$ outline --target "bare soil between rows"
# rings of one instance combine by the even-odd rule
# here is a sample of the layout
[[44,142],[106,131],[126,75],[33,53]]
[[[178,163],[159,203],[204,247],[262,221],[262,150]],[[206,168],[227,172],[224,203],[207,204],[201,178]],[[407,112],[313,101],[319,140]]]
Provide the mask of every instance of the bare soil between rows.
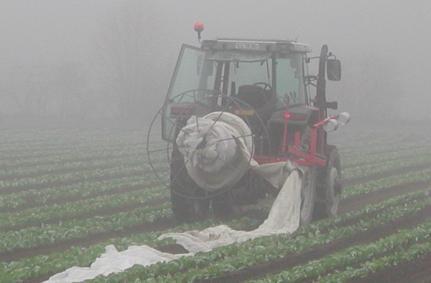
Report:
[[429,253],[421,257],[420,257],[413,261],[402,263],[398,265],[378,271],[366,277],[353,280],[351,282],[360,283],[367,283],[372,282],[379,283],[384,282],[399,283],[403,283],[407,282],[412,283],[427,282],[431,282],[431,253]]

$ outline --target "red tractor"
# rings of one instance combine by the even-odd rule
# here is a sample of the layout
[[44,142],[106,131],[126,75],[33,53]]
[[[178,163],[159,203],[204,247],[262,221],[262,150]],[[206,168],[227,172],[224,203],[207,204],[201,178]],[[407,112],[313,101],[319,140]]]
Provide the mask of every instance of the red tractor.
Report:
[[[328,102],[326,98],[326,79],[339,82],[341,75],[341,64],[324,44],[318,57],[309,57],[310,47],[295,41],[283,40],[224,39],[201,41],[201,48],[183,44],[170,84],[165,102],[160,111],[162,123],[162,138],[173,146],[169,149],[170,165],[170,179],[169,183],[173,211],[177,219],[184,221],[206,217],[212,212],[216,215],[225,215],[231,213],[237,206],[252,202],[266,196],[271,186],[263,179],[250,171],[242,177],[234,186],[210,193],[197,185],[184,168],[184,160],[175,141],[178,134],[191,116],[201,117],[213,111],[226,111],[241,117],[248,125],[252,131],[255,145],[253,159],[260,164],[289,161],[308,169],[303,177],[303,184],[301,210],[301,223],[307,223],[314,219],[336,215],[342,187],[340,182],[341,174],[340,158],[336,146],[327,144],[327,132],[330,124],[337,120],[338,116],[328,116],[327,109],[337,109],[337,102]],[[318,76],[308,75],[308,65],[312,59],[318,59]]]

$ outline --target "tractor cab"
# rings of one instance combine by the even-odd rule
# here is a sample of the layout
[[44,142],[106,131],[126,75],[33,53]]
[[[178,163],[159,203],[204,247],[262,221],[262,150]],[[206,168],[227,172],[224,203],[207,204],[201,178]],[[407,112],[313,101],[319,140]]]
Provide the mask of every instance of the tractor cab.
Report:
[[[343,114],[328,116],[327,109],[337,109],[337,102],[327,102],[326,97],[326,79],[340,81],[341,73],[341,64],[329,50],[327,46],[323,45],[319,56],[309,57],[310,47],[294,41],[284,40],[224,39],[203,40],[200,47],[183,45],[171,80],[165,102],[159,113],[162,123],[162,138],[171,145],[168,151],[170,166],[170,184],[172,208],[176,217],[181,220],[190,220],[207,216],[210,210],[217,214],[228,214],[231,208],[264,197],[267,193],[268,183],[250,169],[247,174],[242,174],[233,186],[222,187],[213,192],[208,188],[198,185],[196,179],[190,176],[188,171],[194,163],[187,163],[177,143],[177,138],[181,139],[188,126],[193,124],[199,133],[199,117],[208,122],[205,117],[218,115],[212,125],[218,122],[222,115],[238,117],[242,124],[244,121],[250,131],[240,137],[232,135],[231,139],[251,138],[253,147],[250,151],[253,160],[260,165],[271,163],[287,164],[292,162],[304,170],[301,208],[301,223],[307,223],[314,219],[335,215],[341,193],[341,167],[338,153],[335,146],[327,144],[327,132],[348,120],[348,115]],[[207,142],[208,135],[195,140],[195,153],[206,147],[216,147],[216,143]],[[308,64],[315,59],[318,61],[317,75],[309,75]],[[210,159],[218,156],[213,151],[208,151],[204,157]],[[196,29],[199,35],[203,28],[199,24]],[[201,172],[210,179],[214,176]],[[207,129],[207,134],[212,130],[211,126]]]
[[[323,71],[323,78],[308,75],[308,64],[311,58],[307,56],[311,50],[307,45],[292,41],[282,40],[219,39],[203,41],[200,48],[183,44],[169,88],[163,112],[162,127],[163,138],[168,141],[174,141],[179,128],[183,126],[189,117],[193,115],[202,116],[214,111],[229,111],[243,118],[253,131],[256,145],[256,160],[263,162],[275,161],[273,157],[302,157],[301,151],[310,150],[310,135],[314,124],[327,117],[326,108],[336,108],[336,103],[326,103],[325,92],[325,67]],[[325,45],[319,60],[328,67],[328,79],[340,80],[340,65],[338,60],[330,58]],[[324,155],[325,132],[315,129],[319,140],[313,153],[319,152]],[[316,95],[312,94],[310,88],[313,84],[317,88]],[[325,162],[322,157],[320,163]]]

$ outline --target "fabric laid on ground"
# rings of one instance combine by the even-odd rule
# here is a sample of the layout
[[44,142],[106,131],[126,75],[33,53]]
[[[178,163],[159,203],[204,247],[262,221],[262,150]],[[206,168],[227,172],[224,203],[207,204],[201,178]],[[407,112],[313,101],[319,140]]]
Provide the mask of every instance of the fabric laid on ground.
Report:
[[92,263],[90,267],[72,267],[61,273],[52,276],[47,282],[57,283],[76,282],[80,282],[94,278],[100,275],[107,275],[123,271],[135,265],[147,266],[158,262],[169,261],[179,258],[184,255],[175,255],[161,252],[148,246],[131,246],[126,250],[120,252],[112,245],[110,245],[105,248],[105,253],[103,254]]
[[[267,218],[257,229],[250,231],[236,231],[225,225],[210,227],[200,231],[196,230],[179,233],[168,233],[161,235],[159,239],[172,238],[190,252],[186,254],[170,254],[164,253],[147,246],[133,246],[124,251],[119,252],[112,246],[108,246],[105,253],[100,257],[89,267],[73,267],[63,272],[53,276],[46,282],[78,282],[93,278],[99,275],[106,275],[123,271],[136,264],[147,266],[159,262],[166,262],[177,259],[183,256],[191,256],[198,252],[209,252],[215,248],[235,243],[239,243],[259,237],[284,233],[292,233],[298,229],[300,222],[301,188],[302,190],[301,170],[289,162],[282,162],[260,165],[251,158],[253,150],[249,127],[238,117],[229,113],[213,112],[201,119],[192,117],[177,139],[177,143],[189,165],[187,169],[191,177],[201,186],[206,186],[205,189],[216,190],[220,181],[223,185],[233,184],[239,180],[237,174],[243,175],[247,170],[253,170],[258,174],[262,176],[275,187],[280,189]],[[230,162],[234,164],[225,170]],[[210,162],[222,162],[215,165]],[[211,171],[214,176],[209,176]],[[236,157],[226,155],[230,154]]]
[[167,238],[172,238],[191,253],[185,254],[172,254],[164,253],[145,245],[141,246],[131,246],[126,250],[119,252],[111,245],[106,247],[106,252],[99,257],[90,267],[72,267],[61,273],[55,275],[45,282],[55,283],[78,282],[94,278],[100,275],[106,275],[121,272],[137,264],[138,265],[146,266],[160,262],[166,262],[177,259],[183,256],[191,256],[198,252],[208,252],[215,248],[235,243],[239,243],[259,237],[270,235],[285,233],[292,233],[298,229],[300,223],[301,183],[300,173],[295,169],[284,183],[271,209],[268,217],[257,229],[250,231],[240,231],[234,230],[225,225],[221,225],[205,229],[201,231],[189,231],[181,233],[167,233],[160,236],[160,239]]
[[201,231],[191,231],[180,233],[170,233],[164,234],[159,238],[172,238],[176,240],[177,244],[181,245],[191,253],[204,252],[210,251],[215,248],[235,243],[239,243],[259,237],[276,234],[285,233],[292,233],[297,230],[300,224],[300,216],[301,190],[302,184],[299,172],[295,170],[290,175],[285,182],[276,198],[267,218],[257,229],[250,231],[240,231],[234,230],[227,226],[223,225],[208,228]]

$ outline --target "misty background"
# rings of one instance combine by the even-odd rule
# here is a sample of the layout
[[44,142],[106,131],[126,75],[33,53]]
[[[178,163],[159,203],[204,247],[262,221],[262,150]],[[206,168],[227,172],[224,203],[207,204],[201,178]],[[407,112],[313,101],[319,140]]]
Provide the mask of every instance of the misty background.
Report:
[[333,0],[329,1],[302,0],[288,1],[225,0],[211,1],[186,0],[182,1],[156,0],[0,0],[0,125],[4,127],[22,125],[120,126],[139,127],[145,126],[163,102],[181,43],[199,45],[192,24],[198,19],[205,23],[204,39],[226,37],[294,39],[311,45],[314,54],[319,54],[321,45],[326,43],[343,63],[342,82],[328,82],[328,100],[339,100],[339,110],[350,112],[354,120],[375,121],[425,121],[431,118],[430,110],[431,96],[429,91],[431,68],[431,2],[423,0],[407,1],[396,0],[360,1]]

